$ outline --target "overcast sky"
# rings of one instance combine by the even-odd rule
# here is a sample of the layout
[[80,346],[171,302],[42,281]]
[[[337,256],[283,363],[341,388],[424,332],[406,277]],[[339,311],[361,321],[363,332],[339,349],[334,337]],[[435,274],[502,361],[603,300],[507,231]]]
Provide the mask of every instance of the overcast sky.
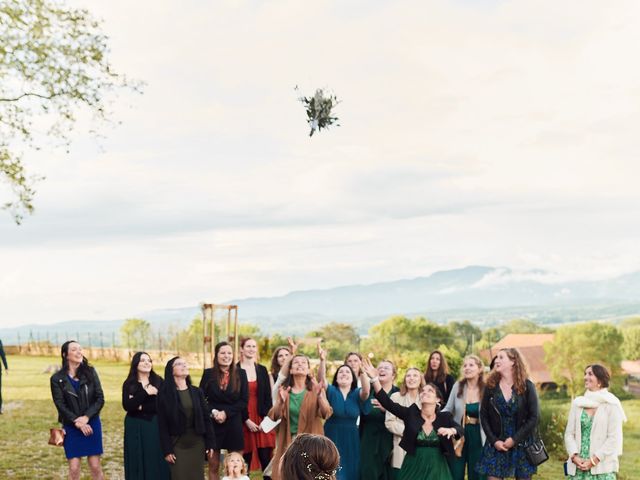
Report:
[[[187,306],[249,296],[271,296],[295,290],[408,278],[472,264],[548,270],[564,277],[606,277],[640,269],[640,65],[640,3],[633,1],[380,1],[318,2],[165,0],[86,2],[109,33],[114,68],[148,83],[142,96],[122,92],[115,100],[115,118],[122,122],[99,142],[78,132],[71,153],[49,149],[26,156],[31,172],[47,176],[37,187],[36,212],[19,227],[0,211],[0,326],[80,319],[118,319],[156,308]],[[342,101],[337,110],[342,125],[309,138],[304,110],[293,87],[308,95],[318,87],[330,87]]]

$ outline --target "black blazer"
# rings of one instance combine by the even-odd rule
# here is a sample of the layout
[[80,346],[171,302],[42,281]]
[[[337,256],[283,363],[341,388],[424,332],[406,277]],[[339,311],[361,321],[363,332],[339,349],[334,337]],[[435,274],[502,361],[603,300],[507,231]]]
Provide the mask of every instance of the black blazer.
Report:
[[[127,411],[127,415],[131,417],[147,420],[151,420],[157,413],[157,399],[158,395],[149,395],[140,382],[135,380],[123,383],[122,402],[123,408]],[[162,384],[162,380],[157,380],[151,384],[159,390]]]
[[[163,392],[159,392],[158,399],[158,422],[161,448],[164,456],[174,453],[174,442],[172,437],[178,437],[186,432],[186,414],[178,399],[178,406],[177,411],[168,409],[171,402],[164,401]],[[216,449],[212,422],[209,419],[209,415],[206,401],[201,391],[197,388],[193,386],[188,386],[193,404],[194,416],[194,428],[195,432],[203,436],[205,441],[205,449]]]
[[[520,445],[530,437],[537,425],[539,420],[539,412],[538,399],[534,384],[530,380],[526,380],[526,389],[523,395],[513,394],[518,403],[515,428],[516,432],[513,438],[515,445]],[[492,445],[499,440],[506,440],[506,436],[503,432],[502,427],[502,419],[497,407],[496,401],[496,397],[499,393],[500,388],[497,384],[493,389],[485,388],[481,403],[480,416],[481,424],[486,436],[487,441]]]
[[248,385],[246,373],[243,369],[237,367],[236,371],[239,374],[240,382],[239,390],[235,392],[231,391],[231,386],[229,385],[226,390],[221,390],[217,382],[213,381],[212,367],[204,370],[199,387],[203,391],[208,404],[208,408],[209,414],[214,409],[225,412],[227,419],[225,423],[237,416],[242,419],[244,409],[246,410],[248,402]]
[[[267,369],[262,365],[255,363],[256,372],[258,403],[258,413],[260,417],[266,417],[272,406],[271,386]],[[249,418],[247,408],[245,408],[242,413],[242,420],[244,421]],[[236,367],[241,368],[239,363],[238,363]],[[247,397],[248,399],[248,392]]]
[[104,396],[98,375],[93,367],[90,367],[90,378],[80,377],[80,387],[77,393],[73,387],[66,371],[60,371],[52,375],[50,379],[50,385],[53,400],[59,415],[58,420],[60,423],[68,425],[73,424],[76,418],[85,415],[90,419],[95,416],[98,415],[104,405]]
[[[389,397],[383,389],[375,393],[376,398],[384,408],[403,420],[405,425],[405,428],[399,445],[409,454],[414,455],[416,451],[416,440],[424,422],[424,420],[421,415],[421,410],[414,404],[408,407],[404,407],[393,401]],[[464,435],[463,429],[453,418],[451,413],[438,411],[432,427],[437,431],[441,427],[449,428],[454,427],[458,433],[454,438],[459,438]],[[452,439],[447,439],[446,437],[438,436],[440,443],[440,448],[443,454],[449,456],[454,456]]]

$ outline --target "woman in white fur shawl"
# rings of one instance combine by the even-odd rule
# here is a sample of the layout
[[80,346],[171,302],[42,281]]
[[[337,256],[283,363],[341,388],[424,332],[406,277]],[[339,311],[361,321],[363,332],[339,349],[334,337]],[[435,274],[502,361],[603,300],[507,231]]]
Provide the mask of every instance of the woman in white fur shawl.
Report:
[[619,399],[607,390],[610,379],[610,375],[606,368],[597,364],[586,366],[584,378],[586,390],[584,395],[576,398],[572,404],[565,433],[565,445],[569,458],[567,462],[567,473],[571,478],[583,480],[591,479],[604,480],[615,480],[619,465],[618,457],[622,454],[622,446],[623,442],[622,425],[626,418]]

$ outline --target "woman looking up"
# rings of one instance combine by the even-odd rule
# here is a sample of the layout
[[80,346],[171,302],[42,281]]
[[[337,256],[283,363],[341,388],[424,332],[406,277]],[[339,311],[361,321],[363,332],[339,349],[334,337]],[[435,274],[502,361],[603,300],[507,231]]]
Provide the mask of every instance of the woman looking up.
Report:
[[482,397],[484,386],[483,376],[484,372],[484,366],[480,358],[475,355],[468,355],[463,360],[462,372],[464,377],[454,384],[448,402],[443,410],[451,413],[455,421],[463,426],[465,442],[463,448],[461,457],[450,457],[448,460],[454,480],[464,480],[466,467],[468,480],[483,480],[485,477],[475,471],[475,466],[480,459],[482,448],[486,437],[480,425],[479,415],[480,409],[480,401]]
[[427,384],[420,393],[421,408],[413,404],[408,407],[404,407],[390,400],[379,381],[376,370],[366,358],[363,362],[363,368],[370,377],[376,398],[384,408],[404,420],[405,428],[400,446],[407,451],[399,475],[399,480],[451,480],[451,475],[444,455],[453,455],[453,439],[462,435],[462,429],[453,419],[449,412],[441,412],[439,407],[442,401],[441,394],[435,384]]
[[622,425],[627,419],[618,398],[608,391],[610,375],[606,368],[598,364],[586,366],[584,377],[586,391],[584,395],[576,398],[572,403],[565,432],[565,444],[569,459],[567,463],[567,473],[572,479],[585,480],[615,480],[619,465],[619,457],[622,453],[623,436]]
[[[360,479],[365,480],[391,480],[391,466],[389,461],[393,447],[393,436],[387,429],[385,425],[385,417],[386,411],[375,398],[371,392],[360,419]],[[382,360],[377,366],[378,377],[384,391],[390,396],[399,390],[394,385],[396,374],[395,364],[388,360]]]
[[523,444],[532,436],[539,420],[538,399],[534,384],[528,379],[528,372],[521,355],[516,348],[505,348],[498,352],[493,369],[488,378],[481,401],[480,412],[481,425],[487,439],[483,447],[481,459],[476,465],[476,472],[486,475],[492,480],[508,477],[515,477],[520,480],[529,479],[536,471],[536,467],[530,463],[525,453]]
[[133,355],[128,376],[122,386],[122,405],[127,413],[125,419],[124,442],[124,461],[125,479],[130,480],[144,480],[149,479],[168,480],[170,476],[169,467],[163,456],[159,438],[159,432],[157,416],[157,397],[162,384],[162,379],[153,369],[151,357],[145,352],[138,352]]
[[[421,407],[420,398],[420,392],[426,385],[423,374],[418,368],[412,367],[407,370],[399,392],[393,393],[389,398],[400,405],[406,407],[414,404],[420,409]],[[404,421],[389,411],[386,411],[385,418],[385,425],[387,429],[393,436],[393,450],[391,458],[392,473],[391,478],[395,480],[399,475],[400,469],[405,458],[406,452],[400,445],[401,440],[405,429]]]
[[[257,342],[251,338],[244,338],[240,343],[240,349],[241,361],[239,365],[246,374],[248,382],[248,404],[247,409],[243,411],[244,457],[250,471],[260,469],[264,472],[270,461],[275,442],[275,432],[266,433],[262,432],[260,425],[263,419],[272,407],[271,388],[272,381],[266,368],[257,363]],[[266,480],[271,478],[263,475]]]
[[450,395],[452,387],[455,382],[454,376],[450,375],[448,365],[446,359],[440,350],[435,350],[429,355],[424,377],[426,383],[432,383],[436,385],[442,393],[444,404],[446,404]]
[[219,480],[220,456],[220,449],[242,453],[244,448],[243,429],[243,412],[247,409],[248,399],[248,383],[245,371],[235,364],[232,346],[227,342],[223,341],[215,345],[213,367],[204,370],[200,385],[207,401],[216,439],[216,449],[213,455],[209,460],[209,480]]
[[158,395],[158,418],[160,441],[165,459],[170,464],[171,480],[202,480],[204,459],[213,457],[215,441],[211,423],[208,418],[208,411],[205,399],[201,391],[192,385],[187,361],[180,357],[174,357],[165,365],[165,378]]
[[52,397],[58,413],[59,421],[62,425],[65,432],[64,449],[69,469],[69,479],[74,480],[80,479],[80,459],[86,455],[92,479],[99,480],[104,479],[100,463],[100,456],[103,452],[101,423],[99,414],[104,404],[104,397],[99,378],[95,370],[83,355],[82,348],[78,342],[72,340],[64,343],[61,347],[61,353],[62,365],[61,370],[51,376],[50,381]]

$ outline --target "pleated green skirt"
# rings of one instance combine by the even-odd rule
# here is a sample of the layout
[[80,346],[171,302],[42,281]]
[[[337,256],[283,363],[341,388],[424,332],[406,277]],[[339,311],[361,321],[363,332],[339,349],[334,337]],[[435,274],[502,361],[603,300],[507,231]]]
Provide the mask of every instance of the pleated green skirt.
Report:
[[170,476],[168,464],[164,459],[160,445],[157,417],[149,421],[127,415],[125,419],[124,448],[124,458],[125,480],[169,480]]

